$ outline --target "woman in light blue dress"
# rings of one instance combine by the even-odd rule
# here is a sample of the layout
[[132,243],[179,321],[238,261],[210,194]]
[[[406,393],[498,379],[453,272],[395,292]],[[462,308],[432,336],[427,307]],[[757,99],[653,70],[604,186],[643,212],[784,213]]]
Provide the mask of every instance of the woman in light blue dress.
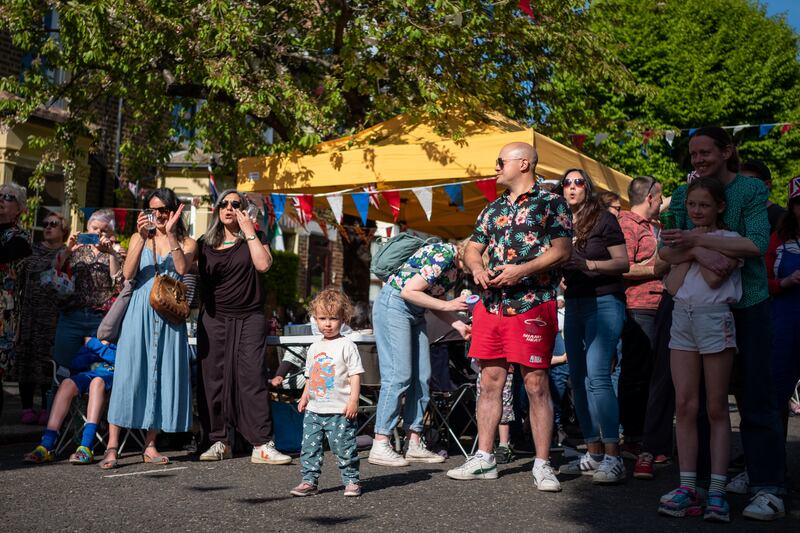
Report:
[[116,467],[120,427],[148,430],[143,458],[144,463],[168,464],[168,458],[159,454],[154,442],[158,431],[183,432],[190,430],[192,415],[190,365],[186,324],[173,324],[161,317],[150,304],[149,299],[156,272],[154,258],[158,260],[158,273],[180,278],[189,271],[195,256],[196,244],[188,235],[180,215],[184,207],[171,189],[163,188],[152,191],[144,201],[155,218],[155,230],[148,230],[148,218],[144,212],[139,215],[137,222],[138,233],[132,236],[124,268],[125,279],[135,279],[135,286],[124,318],[118,343],[114,383],[108,413],[110,432],[106,455],[99,465],[105,469]]

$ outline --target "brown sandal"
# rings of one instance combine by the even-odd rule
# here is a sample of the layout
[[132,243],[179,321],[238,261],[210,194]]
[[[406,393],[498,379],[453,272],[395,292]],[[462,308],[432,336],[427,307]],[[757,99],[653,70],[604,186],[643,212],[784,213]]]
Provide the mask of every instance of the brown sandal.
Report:
[[[103,459],[99,462],[98,466],[102,469],[106,470],[110,469],[114,469],[118,467],[118,448],[114,447],[110,447],[105,450]],[[106,456],[108,456],[109,452],[113,452],[117,458],[114,459],[110,459]]]
[[165,465],[169,464],[169,458],[162,455],[150,456],[146,454],[146,450],[149,448],[155,449],[155,446],[150,445],[145,448],[145,453],[142,454],[143,462],[147,464],[161,465]]

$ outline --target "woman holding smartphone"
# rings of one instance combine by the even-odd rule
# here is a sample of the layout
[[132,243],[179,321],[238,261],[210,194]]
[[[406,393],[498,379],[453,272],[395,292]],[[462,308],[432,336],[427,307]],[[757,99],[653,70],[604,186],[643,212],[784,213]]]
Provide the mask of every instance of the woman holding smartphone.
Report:
[[84,344],[86,337],[94,336],[101,321],[122,286],[122,261],[113,248],[113,241],[115,226],[115,218],[112,209],[103,209],[94,212],[88,220],[86,233],[73,233],[69,238],[60,265],[61,271],[71,271],[74,284],[74,292],[62,303],[55,335],[53,358],[59,365],[67,367],[75,354]]

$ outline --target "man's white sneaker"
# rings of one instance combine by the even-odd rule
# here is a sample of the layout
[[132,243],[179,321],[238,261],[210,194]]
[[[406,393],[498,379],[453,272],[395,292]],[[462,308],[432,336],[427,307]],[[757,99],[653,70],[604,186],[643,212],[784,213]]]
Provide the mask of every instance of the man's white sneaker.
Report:
[[389,441],[378,441],[374,441],[368,457],[368,462],[372,464],[391,467],[400,467],[409,466],[409,462],[393,449]]
[[612,484],[621,482],[625,480],[626,473],[623,461],[621,457],[618,457],[606,455],[598,467],[593,475],[593,483],[598,484]]
[[200,455],[199,460],[202,461],[218,461],[232,458],[232,450],[231,446],[221,441],[218,441],[211,445],[211,446],[207,451]]
[[532,472],[535,485],[539,491],[548,492],[559,492],[562,490],[560,484],[552,467],[548,461],[537,468],[536,466],[533,467]]
[[579,458],[560,466],[559,470],[559,474],[568,475],[593,475],[601,463],[592,459],[589,453],[587,452]]
[[406,451],[405,458],[407,462],[436,463],[441,463],[445,462],[445,457],[442,456],[429,450],[419,441],[409,440],[408,447]]
[[732,479],[726,486],[726,492],[730,493],[741,494],[747,494],[749,491],[749,479],[748,475],[746,471],[739,474]]
[[448,471],[447,476],[453,479],[461,480],[484,479],[497,479],[498,475],[495,461],[489,462],[478,457],[480,456],[475,455],[467,459],[465,463],[458,467]]
[[291,457],[280,452],[275,447],[274,442],[271,441],[260,446],[254,447],[251,456],[251,463],[281,465],[291,463],[292,459]]
[[760,490],[750,501],[743,512],[743,516],[756,520],[767,521],[775,520],[785,516],[785,509],[783,500],[779,496],[769,493]]

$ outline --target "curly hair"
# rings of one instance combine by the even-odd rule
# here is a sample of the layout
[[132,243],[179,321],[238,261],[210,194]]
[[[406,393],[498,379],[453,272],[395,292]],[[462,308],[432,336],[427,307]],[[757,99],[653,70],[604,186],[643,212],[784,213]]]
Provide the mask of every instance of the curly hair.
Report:
[[332,288],[327,288],[318,293],[311,301],[308,306],[308,310],[311,315],[315,317],[323,315],[334,316],[338,318],[345,324],[349,323],[353,315],[353,305],[349,297],[340,290]]

